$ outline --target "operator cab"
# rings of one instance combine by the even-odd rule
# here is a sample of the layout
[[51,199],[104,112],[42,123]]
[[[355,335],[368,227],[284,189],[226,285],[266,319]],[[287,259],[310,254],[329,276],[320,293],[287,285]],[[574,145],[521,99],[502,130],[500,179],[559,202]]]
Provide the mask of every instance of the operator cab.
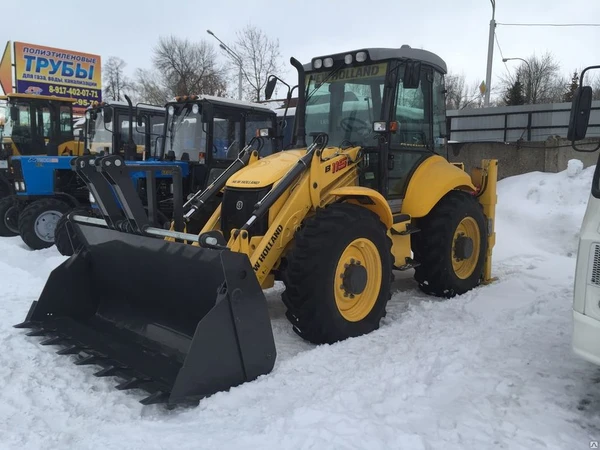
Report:
[[[239,153],[256,134],[257,129],[276,128],[276,113],[268,107],[258,104],[219,97],[206,95],[200,96],[192,95],[183,97],[177,97],[175,102],[169,102],[166,106],[168,114],[162,147],[163,159],[189,161],[193,185],[203,188],[216,179],[237,157]],[[265,138],[259,156],[264,157],[277,151],[278,144],[274,138]]]
[[377,190],[387,198],[393,212],[400,211],[410,176],[423,160],[435,153],[445,152],[447,131],[446,126],[444,76],[447,72],[446,64],[441,58],[430,52],[403,45],[400,49],[373,48],[313,58],[311,63],[304,65],[306,89],[306,111],[305,118],[306,136],[310,137],[322,132],[328,135],[330,145],[342,147],[361,146],[365,154],[364,168],[360,176],[360,185]]
[[[127,160],[135,160],[139,161],[158,156],[159,150],[157,143],[164,127],[165,117],[165,111],[163,107],[148,105],[130,107],[128,103],[117,101],[109,101],[96,104],[86,111],[85,140],[87,152],[94,154],[119,154]],[[129,149],[130,132],[133,143],[133,146]]]
[[51,96],[13,93],[0,97],[0,99],[6,102],[3,108],[3,126],[0,132],[2,144],[0,150],[0,159],[5,160],[10,156],[49,155],[76,155],[78,150],[73,133],[73,107],[74,99]]

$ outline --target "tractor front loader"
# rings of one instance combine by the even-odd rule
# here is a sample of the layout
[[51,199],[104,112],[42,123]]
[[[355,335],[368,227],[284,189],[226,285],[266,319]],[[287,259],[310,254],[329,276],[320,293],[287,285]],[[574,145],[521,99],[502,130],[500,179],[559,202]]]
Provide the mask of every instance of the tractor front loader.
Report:
[[[419,288],[430,295],[450,298],[492,281],[491,268],[496,198],[497,160],[486,160],[470,174],[439,155],[446,150],[444,79],[446,64],[436,54],[403,46],[398,49],[366,49],[316,58],[304,66],[292,57],[291,62],[298,72],[298,98],[294,129],[294,148],[243,164],[220,179],[223,199],[198,234],[140,226],[119,227],[117,221],[72,215],[72,222],[84,244],[71,258],[53,271],[38,301],[34,303],[21,327],[34,329],[30,334],[47,336],[45,343],[70,345],[62,353],[82,353],[76,364],[98,363],[107,367],[98,374],[130,376],[122,387],[142,387],[153,393],[145,402],[164,401],[171,405],[200,398],[268,373],[273,369],[276,351],[263,290],[279,279],[286,285],[283,297],[289,321],[298,335],[314,344],[333,343],[377,330],[391,295],[392,271],[412,269]],[[188,205],[183,222],[195,220],[196,209]],[[268,99],[278,79],[272,77],[266,86]],[[99,159],[95,170],[108,172]],[[127,205],[125,194],[118,199]]]

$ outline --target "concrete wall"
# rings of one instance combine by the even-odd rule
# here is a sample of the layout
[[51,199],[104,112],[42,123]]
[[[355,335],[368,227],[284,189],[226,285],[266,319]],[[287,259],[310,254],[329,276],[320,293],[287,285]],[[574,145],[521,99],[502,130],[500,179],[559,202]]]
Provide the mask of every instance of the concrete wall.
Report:
[[[565,170],[570,159],[578,159],[582,161],[585,167],[596,165],[600,151],[591,152],[577,152],[571,146],[571,142],[561,138],[550,138],[543,142],[499,143],[494,142],[488,143],[449,143],[448,159],[452,162],[463,162],[468,172],[473,167],[481,166],[481,159],[498,159],[499,169],[499,179],[534,171],[549,172],[557,172]],[[578,148],[591,149],[598,145],[599,139],[589,139],[578,144]]]

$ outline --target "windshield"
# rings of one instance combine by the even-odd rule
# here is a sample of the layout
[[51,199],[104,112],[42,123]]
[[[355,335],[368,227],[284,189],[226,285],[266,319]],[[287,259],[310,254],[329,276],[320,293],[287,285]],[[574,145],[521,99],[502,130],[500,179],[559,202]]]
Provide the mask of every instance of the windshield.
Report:
[[101,150],[110,150],[112,147],[112,140],[113,122],[111,121],[107,123],[104,122],[104,114],[102,109],[97,109],[95,119],[93,114],[88,125],[88,146],[91,152],[95,153]]
[[337,146],[350,143],[353,145],[372,146],[376,143],[372,136],[372,123],[382,119],[382,98],[387,67],[387,63],[381,63],[356,67],[345,67],[326,71],[314,72],[307,75],[306,128],[307,137],[314,132],[324,132],[328,134],[330,144]]
[[165,155],[170,151],[174,152],[176,160],[188,159],[192,161],[199,161],[200,155],[198,149],[204,149],[206,146],[206,137],[203,131],[203,124],[201,118],[200,109],[197,104],[173,105],[169,109],[169,113],[167,119],[167,130],[165,144]]
[[12,132],[12,122],[10,118],[9,104],[4,104],[0,109],[0,138],[5,137],[10,137]]

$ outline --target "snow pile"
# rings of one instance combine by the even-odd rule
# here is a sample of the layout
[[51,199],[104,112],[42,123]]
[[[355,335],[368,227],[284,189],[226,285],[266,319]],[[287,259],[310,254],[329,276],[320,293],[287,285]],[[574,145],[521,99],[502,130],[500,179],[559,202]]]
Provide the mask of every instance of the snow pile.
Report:
[[580,160],[571,160],[566,171],[553,174],[549,173],[535,172],[511,177],[500,181],[498,189],[497,226],[502,243],[495,251],[496,258],[503,258],[519,251],[538,252],[569,256],[573,256],[577,250],[579,231],[591,188],[594,166],[584,169]]
[[589,192],[593,168],[582,170],[573,162],[568,170],[557,174],[532,173],[500,181],[498,190],[499,198],[493,272],[500,280],[448,301],[424,296],[415,287],[411,273],[399,273],[382,327],[377,332],[329,346],[308,345],[292,332],[280,300],[281,284],[267,293],[278,353],[275,371],[254,381],[207,398],[196,408],[167,411],[159,406],[144,407],[138,403],[143,393],[113,389],[119,380],[93,377],[96,367],[73,365],[68,357],[55,355],[55,348],[36,344],[40,340],[10,326],[23,320],[32,301],[37,298],[51,269],[64,260],[54,249],[38,252],[26,251],[18,238],[0,239],[0,293],[0,339],[3,349],[0,355],[0,418],[3,448],[44,449],[49,448],[98,449],[245,448],[388,449],[392,448],[423,449],[540,448],[563,449],[587,448],[590,440],[600,438],[598,423],[600,400],[599,370],[575,357],[570,350],[571,298],[577,234]]

